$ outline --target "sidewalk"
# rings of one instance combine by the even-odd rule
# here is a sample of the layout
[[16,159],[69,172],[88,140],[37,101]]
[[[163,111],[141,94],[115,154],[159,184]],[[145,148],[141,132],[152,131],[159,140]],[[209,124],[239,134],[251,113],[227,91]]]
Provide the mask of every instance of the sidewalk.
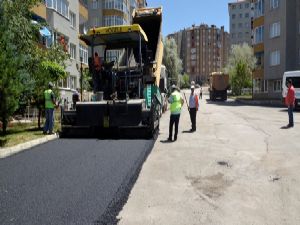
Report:
[[51,140],[57,139],[59,137],[55,134],[51,135],[47,135],[47,136],[30,141],[10,147],[0,148],[0,159],[3,158],[7,157],[25,150],[29,149],[33,147],[47,142]]

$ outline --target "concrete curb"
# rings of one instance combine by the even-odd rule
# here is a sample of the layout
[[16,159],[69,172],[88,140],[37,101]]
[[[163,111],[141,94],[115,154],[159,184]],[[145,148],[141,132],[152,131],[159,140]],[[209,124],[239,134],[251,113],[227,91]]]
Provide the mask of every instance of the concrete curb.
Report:
[[51,135],[49,135],[42,138],[37,139],[13,146],[12,147],[0,148],[0,159],[8,157],[12,155],[28,149],[33,147],[47,142],[53,140],[57,139],[59,137],[55,134]]
[[235,102],[246,105],[260,106],[277,107],[283,108],[285,107],[283,103],[279,100],[268,100],[264,101],[256,100],[246,100],[236,99]]

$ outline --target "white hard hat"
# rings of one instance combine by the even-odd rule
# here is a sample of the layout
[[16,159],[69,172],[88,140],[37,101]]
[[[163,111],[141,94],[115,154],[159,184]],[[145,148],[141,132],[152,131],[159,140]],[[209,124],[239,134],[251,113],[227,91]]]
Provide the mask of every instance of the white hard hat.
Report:
[[193,85],[191,85],[191,89],[195,89],[195,86]]

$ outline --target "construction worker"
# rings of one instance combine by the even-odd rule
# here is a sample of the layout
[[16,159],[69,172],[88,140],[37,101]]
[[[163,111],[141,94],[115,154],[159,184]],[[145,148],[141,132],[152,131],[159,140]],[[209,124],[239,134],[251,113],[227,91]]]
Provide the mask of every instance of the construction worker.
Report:
[[57,107],[55,100],[55,96],[53,90],[53,86],[52,82],[49,82],[48,87],[48,89],[44,91],[45,105],[45,113],[46,119],[43,131],[44,134],[53,134],[54,120],[54,108]]
[[172,85],[172,92],[170,97],[169,98],[169,103],[171,104],[170,108],[171,114],[170,113],[169,132],[169,136],[167,140],[170,141],[172,141],[173,126],[175,123],[175,128],[174,141],[178,140],[177,139],[178,131],[178,126],[180,117],[181,109],[183,105],[184,101],[180,94],[179,89],[175,86],[177,85]]
[[74,90],[73,94],[72,95],[73,108],[75,111],[76,107],[76,104],[79,100],[79,94],[78,90]]
[[189,100],[189,109],[190,117],[192,125],[190,132],[195,132],[196,130],[196,117],[199,105],[198,97],[194,92],[195,87],[193,84],[191,87],[191,94]]
[[95,70],[98,72],[99,71],[101,71],[101,65],[102,67],[101,62],[101,58],[99,57],[97,52],[95,52],[94,61]]
[[294,123],[293,110],[295,106],[295,91],[292,80],[290,79],[289,79],[286,84],[288,88],[288,90],[287,95],[285,99],[285,103],[288,108],[288,112],[289,122],[287,126],[285,127],[290,128],[294,127]]

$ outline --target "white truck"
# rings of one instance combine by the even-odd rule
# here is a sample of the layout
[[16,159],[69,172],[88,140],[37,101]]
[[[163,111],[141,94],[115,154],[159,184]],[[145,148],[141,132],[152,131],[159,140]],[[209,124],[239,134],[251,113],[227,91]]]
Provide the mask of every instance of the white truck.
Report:
[[288,89],[286,84],[289,79],[291,79],[294,87],[295,89],[295,93],[296,101],[295,106],[296,104],[296,108],[299,107],[300,99],[300,71],[288,71],[284,73],[282,83],[282,96],[284,101],[287,95],[287,91]]

